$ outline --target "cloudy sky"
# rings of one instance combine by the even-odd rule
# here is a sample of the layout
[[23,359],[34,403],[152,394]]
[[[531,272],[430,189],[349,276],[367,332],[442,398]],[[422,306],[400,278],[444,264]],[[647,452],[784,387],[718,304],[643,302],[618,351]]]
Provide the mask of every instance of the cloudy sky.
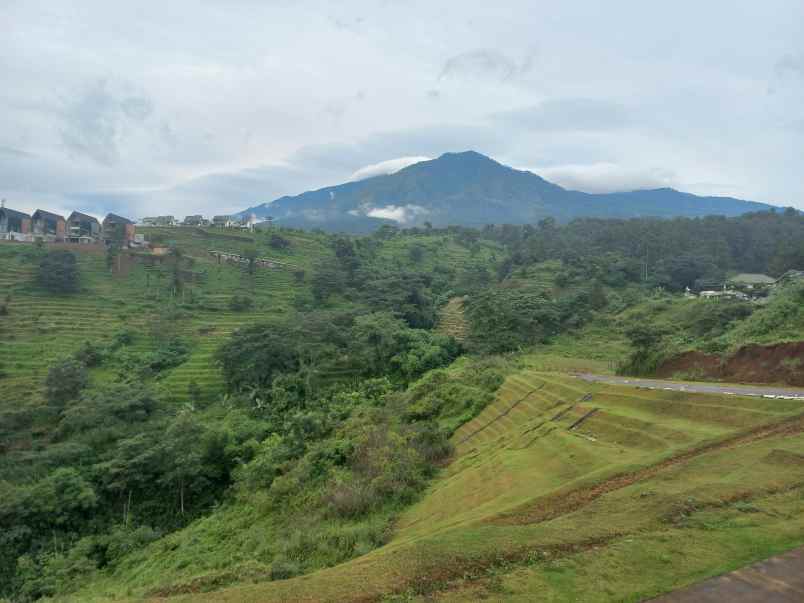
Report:
[[804,3],[799,0],[673,1],[443,1],[389,0],[326,2],[295,0],[178,0],[150,2],[0,0],[0,193],[10,207],[119,212],[135,217],[152,214],[223,213],[345,180],[375,174],[448,151],[478,150],[514,167],[528,169],[565,186],[594,192],[668,186],[703,194],[722,194],[804,208]]

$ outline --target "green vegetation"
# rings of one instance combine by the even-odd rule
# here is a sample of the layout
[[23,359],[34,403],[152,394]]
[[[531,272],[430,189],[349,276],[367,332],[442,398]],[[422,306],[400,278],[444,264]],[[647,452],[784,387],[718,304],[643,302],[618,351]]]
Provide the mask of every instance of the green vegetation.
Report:
[[[167,254],[76,247],[66,251],[9,242],[0,245],[0,488],[0,596],[26,602],[44,597],[83,600],[179,595],[225,600],[349,599],[357,583],[367,596],[473,598],[499,591],[526,598],[537,587],[557,599],[587,596],[576,575],[581,558],[612,579],[604,598],[618,599],[640,565],[626,562],[640,547],[657,552],[684,532],[713,558],[700,569],[681,564],[660,580],[651,568],[660,553],[645,556],[639,592],[645,596],[804,540],[804,525],[777,520],[800,512],[800,402],[636,390],[581,382],[565,373],[583,371],[649,374],[674,354],[691,350],[727,355],[744,345],[804,341],[804,284],[780,286],[760,302],[690,299],[681,294],[734,271],[779,273],[798,264],[804,221],[785,212],[731,219],[540,222],[537,226],[398,230],[387,225],[366,238],[278,229],[248,233],[195,228],[146,229],[148,239],[168,246]],[[788,375],[802,371],[796,358],[781,358]],[[751,505],[774,512],[754,514],[746,527],[740,521]],[[751,550],[734,553],[745,539],[757,543]],[[614,560],[603,564],[590,542]],[[742,240],[764,242],[748,250]],[[700,535],[715,531],[711,545]]]

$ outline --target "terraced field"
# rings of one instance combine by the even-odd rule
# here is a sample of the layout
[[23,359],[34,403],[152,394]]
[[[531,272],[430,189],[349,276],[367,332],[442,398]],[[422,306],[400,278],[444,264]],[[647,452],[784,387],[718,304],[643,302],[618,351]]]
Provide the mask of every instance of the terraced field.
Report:
[[348,563],[296,579],[237,587],[190,598],[220,601],[412,601],[451,600],[637,601],[804,543],[804,408],[800,401],[641,390],[619,385],[591,384],[557,373],[525,370],[507,379],[493,404],[454,434],[455,457],[422,499],[399,519],[395,538],[384,547]]
[[459,341],[464,341],[468,335],[468,324],[463,312],[464,297],[456,297],[451,299],[441,310],[436,328],[440,332],[453,337]]
[[[105,250],[87,246],[75,250],[79,264],[81,291],[75,295],[57,296],[42,291],[34,284],[39,250],[24,244],[3,244],[0,248],[0,304],[8,298],[8,314],[0,317],[0,365],[5,372],[0,389],[0,410],[17,408],[26,403],[37,403],[41,400],[42,382],[52,362],[70,355],[84,342],[109,343],[114,334],[127,327],[137,334],[128,351],[136,353],[152,350],[159,344],[151,335],[150,326],[176,300],[168,294],[165,270],[128,256],[111,271],[106,265]],[[186,363],[160,376],[169,396],[177,401],[186,399],[190,382],[195,382],[206,399],[222,393],[221,375],[211,362],[213,352],[232,331],[243,324],[289,311],[295,295],[306,288],[305,277],[289,269],[256,269],[251,275],[243,266],[218,262],[206,252],[212,247],[226,251],[241,251],[256,241],[261,253],[273,252],[302,269],[328,253],[318,239],[297,232],[286,236],[291,241],[290,248],[277,251],[269,248],[267,236],[225,235],[193,229],[164,229],[163,238],[172,240],[191,261],[190,269],[199,279],[187,285],[186,297],[197,303],[178,314],[170,326],[191,345],[191,355]],[[244,312],[232,312],[228,306],[234,294],[254,299],[254,308]],[[105,370],[93,370],[92,379],[109,379]]]

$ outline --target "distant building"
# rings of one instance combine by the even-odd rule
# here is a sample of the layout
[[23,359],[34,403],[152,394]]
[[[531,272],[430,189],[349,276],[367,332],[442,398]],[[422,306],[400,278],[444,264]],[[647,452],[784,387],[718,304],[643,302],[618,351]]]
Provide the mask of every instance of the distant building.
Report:
[[64,242],[66,233],[66,221],[62,216],[43,210],[37,209],[32,216],[32,232],[34,239],[50,242]]
[[77,211],[73,211],[67,219],[67,241],[74,243],[94,243],[99,241],[101,236],[101,226],[98,220],[92,216]]
[[141,220],[141,225],[145,226],[164,227],[172,227],[177,225],[178,223],[174,216],[166,215],[168,216],[164,216],[146,217]]
[[213,226],[217,227],[228,228],[233,226],[234,222],[232,216],[224,215],[220,215],[218,216],[214,216],[212,222]]
[[241,229],[245,229],[251,231],[253,230],[258,221],[256,214],[252,213],[247,216],[242,218],[237,224]]
[[190,215],[185,217],[183,224],[185,226],[189,226],[200,227],[209,225],[209,221],[201,215]]
[[0,240],[31,241],[32,218],[27,214],[8,208],[3,205],[0,209]]
[[776,279],[763,274],[751,273],[741,273],[729,279],[727,282],[733,286],[748,289],[763,288],[771,286],[776,283]]
[[711,290],[705,290],[700,292],[699,297],[707,299],[723,297],[724,293],[723,291]]
[[109,213],[103,221],[102,228],[102,236],[107,245],[118,242],[122,245],[127,246],[135,240],[135,226],[134,222],[124,217],[115,214]]
[[789,270],[786,272],[776,280],[776,284],[789,282],[794,281],[804,281],[804,270]]

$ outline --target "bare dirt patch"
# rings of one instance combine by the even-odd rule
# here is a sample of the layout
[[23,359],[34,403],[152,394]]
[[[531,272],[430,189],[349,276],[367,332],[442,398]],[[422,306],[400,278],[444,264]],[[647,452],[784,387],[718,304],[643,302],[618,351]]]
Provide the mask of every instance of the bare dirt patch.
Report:
[[804,386],[804,341],[765,346],[754,344],[742,347],[732,355],[725,358],[696,351],[685,352],[662,363],[656,371],[656,376],[666,378],[681,374],[697,377],[743,383],[782,383],[795,386]]

